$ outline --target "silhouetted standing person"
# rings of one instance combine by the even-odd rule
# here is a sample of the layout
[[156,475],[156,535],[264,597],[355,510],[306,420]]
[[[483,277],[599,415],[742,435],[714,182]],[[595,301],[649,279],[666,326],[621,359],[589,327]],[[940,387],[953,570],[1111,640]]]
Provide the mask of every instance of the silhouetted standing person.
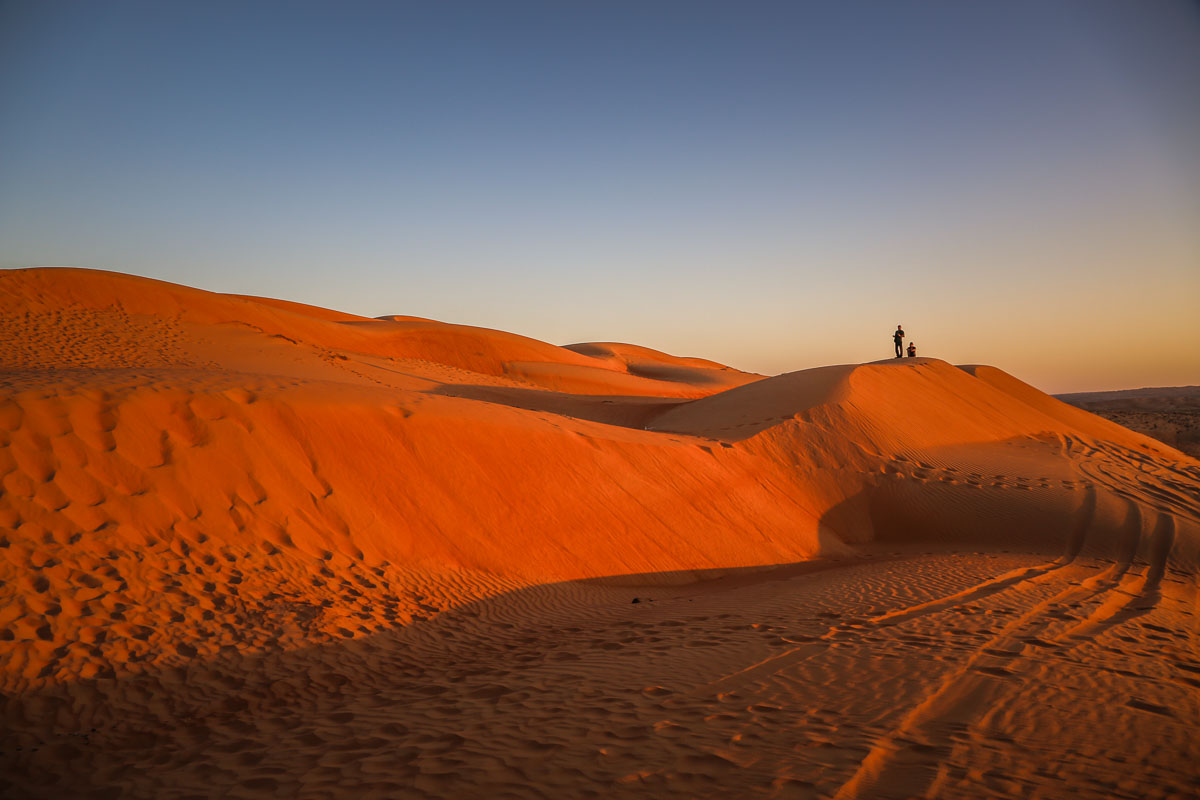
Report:
[[899,324],[894,334],[895,357],[900,358],[903,354],[903,341],[905,333]]
[[907,355],[910,359],[916,357],[916,350],[915,343],[909,343],[907,350]]

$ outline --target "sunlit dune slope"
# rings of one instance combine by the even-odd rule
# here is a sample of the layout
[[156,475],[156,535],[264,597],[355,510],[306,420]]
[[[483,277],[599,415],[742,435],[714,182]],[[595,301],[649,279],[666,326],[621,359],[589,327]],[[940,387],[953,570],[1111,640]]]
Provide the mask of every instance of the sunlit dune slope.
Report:
[[237,648],[296,647],[331,637],[354,637],[517,586],[583,578],[666,572],[684,581],[689,571],[780,564],[841,552],[874,539],[1015,542],[1069,557],[1089,550],[1194,569],[1200,464],[1152,440],[1066,406],[990,367],[957,368],[932,358],[821,368],[765,379],[710,362],[619,344],[556,346],[512,334],[403,317],[375,320],[284,302],[216,294],[150,280],[90,270],[40,269],[0,272],[0,352],[5,390],[0,402],[0,593],[0,681],[8,688],[100,675]]

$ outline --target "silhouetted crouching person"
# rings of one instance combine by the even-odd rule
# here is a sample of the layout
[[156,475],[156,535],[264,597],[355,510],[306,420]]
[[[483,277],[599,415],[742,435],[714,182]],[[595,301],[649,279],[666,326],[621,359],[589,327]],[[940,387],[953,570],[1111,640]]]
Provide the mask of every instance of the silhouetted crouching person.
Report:
[[905,333],[899,324],[894,335],[895,357],[900,358],[903,354],[903,340]]
[[916,350],[915,343],[910,343],[907,349],[907,353],[908,357],[912,358],[916,356]]

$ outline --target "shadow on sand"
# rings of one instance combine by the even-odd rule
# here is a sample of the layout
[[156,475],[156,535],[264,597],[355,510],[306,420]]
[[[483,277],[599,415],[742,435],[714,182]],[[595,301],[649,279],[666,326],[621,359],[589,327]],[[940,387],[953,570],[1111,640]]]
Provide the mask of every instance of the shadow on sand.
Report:
[[[934,492],[914,481],[884,476],[883,483],[828,510],[821,527],[837,532],[868,523],[877,541],[852,555],[757,567],[622,575],[531,586],[450,608],[425,619],[364,636],[286,651],[246,654],[232,648],[211,659],[185,659],[113,678],[81,680],[3,699],[3,734],[0,738],[0,794],[6,797],[283,797],[349,795],[360,797],[514,797],[713,796],[736,784],[749,796],[818,797],[824,790],[804,777],[779,794],[779,776],[793,757],[764,741],[760,767],[718,759],[702,733],[719,720],[749,713],[737,736],[764,724],[770,707],[704,688],[754,663],[771,649],[817,639],[835,621],[884,607],[871,594],[887,580],[904,582],[943,581],[958,552],[976,556],[970,563],[988,579],[986,558],[1010,566],[1112,553],[1121,531],[1096,516],[1097,499],[1082,491],[1016,507],[1003,492],[990,495],[973,485],[944,485]],[[858,767],[873,732],[843,729],[841,765],[828,764],[829,781]],[[886,565],[907,560],[928,565],[906,577]]]

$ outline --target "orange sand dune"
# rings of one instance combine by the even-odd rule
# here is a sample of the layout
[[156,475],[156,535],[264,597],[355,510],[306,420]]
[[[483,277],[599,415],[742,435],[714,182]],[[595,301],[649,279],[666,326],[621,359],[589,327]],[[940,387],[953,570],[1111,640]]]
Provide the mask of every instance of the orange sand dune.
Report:
[[1200,461],[1047,396],[997,369],[918,358],[806,370],[768,378],[622,343],[552,345],[513,334],[400,316],[374,320],[284,301],[224,295],[96,270],[36,269],[0,272],[0,686],[5,694],[0,793],[13,796],[698,797],[1117,797],[1188,797],[1200,789],[1196,573],[1200,550]]

